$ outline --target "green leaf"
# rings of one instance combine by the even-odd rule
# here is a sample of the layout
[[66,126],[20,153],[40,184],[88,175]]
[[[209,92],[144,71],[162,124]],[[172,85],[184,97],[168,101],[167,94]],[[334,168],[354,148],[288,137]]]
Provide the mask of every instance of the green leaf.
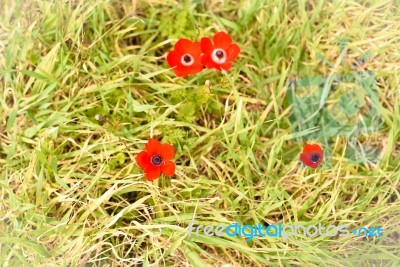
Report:
[[50,254],[45,247],[37,243],[19,238],[13,237],[0,237],[0,243],[4,243],[17,244],[27,247],[29,249],[31,249],[45,257],[50,257]]
[[186,257],[193,267],[200,267],[207,266],[204,262],[200,257],[199,254],[190,248],[188,247],[185,248],[184,253]]
[[7,131],[10,131],[12,127],[15,123],[16,116],[17,114],[17,110],[15,109],[11,111],[9,117],[7,121]]
[[136,105],[133,107],[133,111],[136,112],[141,112],[149,110],[156,108],[158,107],[154,105]]

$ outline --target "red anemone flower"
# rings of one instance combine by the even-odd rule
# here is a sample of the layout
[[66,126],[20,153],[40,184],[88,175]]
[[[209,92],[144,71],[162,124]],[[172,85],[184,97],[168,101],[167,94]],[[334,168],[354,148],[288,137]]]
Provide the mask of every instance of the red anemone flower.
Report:
[[145,178],[149,181],[153,181],[153,180],[158,178],[162,173],[166,176],[173,176],[175,171],[175,164],[171,161],[174,156],[174,147],[169,144],[162,144],[155,139],[151,138],[148,142],[145,147],[145,151],[140,152],[136,157],[136,161],[139,167],[143,169],[145,174]]
[[201,51],[199,42],[193,42],[187,39],[182,38],[174,45],[174,50],[168,53],[167,58],[168,65],[173,68],[173,70],[178,77],[181,77],[200,72],[204,68],[200,62]]
[[303,151],[300,155],[300,159],[303,164],[312,168],[317,168],[322,161],[323,159],[323,151],[321,147],[317,144],[312,145],[308,144],[306,144],[303,149]]
[[227,70],[231,68],[233,62],[238,56],[240,49],[238,45],[232,43],[232,39],[230,35],[224,32],[219,32],[214,35],[212,42],[210,38],[202,38],[200,43],[201,45],[201,50],[203,54],[201,57],[201,63],[208,68],[214,68],[221,72],[222,69]]

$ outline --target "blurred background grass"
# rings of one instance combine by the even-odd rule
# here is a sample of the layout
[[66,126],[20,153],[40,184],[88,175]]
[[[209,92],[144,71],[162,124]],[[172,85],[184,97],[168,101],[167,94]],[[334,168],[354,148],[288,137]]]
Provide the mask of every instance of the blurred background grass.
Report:
[[[221,266],[228,264],[240,266],[398,266],[400,259],[399,237],[400,123],[399,93],[400,69],[400,18],[399,1],[267,1],[257,0],[119,1],[97,0],[81,1],[0,0],[0,88],[1,92],[0,181],[0,262],[5,266]],[[350,70],[350,64],[368,51],[373,55],[361,68],[376,72],[383,126],[373,139],[382,148],[382,157],[377,165],[350,165],[344,156],[346,140],[338,137],[333,143],[332,168],[314,170],[301,167],[298,158],[304,144],[294,141],[291,132],[285,86],[288,79],[329,74],[331,70],[318,59],[320,53],[336,65],[340,74]],[[385,237],[294,237],[284,240],[268,237],[255,238],[250,244],[240,237],[187,237],[187,224],[193,218],[202,225],[270,223],[347,224],[352,228],[382,226]],[[165,62],[166,55],[178,38],[198,39],[222,30],[228,32],[243,51],[227,75],[208,70],[187,78],[176,78]],[[175,145],[177,172],[173,179],[160,178],[153,183],[146,182],[134,159],[150,136]],[[349,42],[345,68],[341,68],[339,40]],[[102,115],[105,120],[96,120],[96,114]],[[207,79],[211,87],[204,86]]]

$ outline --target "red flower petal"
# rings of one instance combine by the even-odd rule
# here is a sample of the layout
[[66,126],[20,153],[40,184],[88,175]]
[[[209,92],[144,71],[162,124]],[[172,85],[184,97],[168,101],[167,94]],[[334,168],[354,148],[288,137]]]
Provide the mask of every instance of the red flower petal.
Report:
[[176,67],[178,68],[174,68],[173,70],[176,76],[180,77],[184,77],[190,75],[191,73],[192,72],[188,69],[183,67]]
[[321,147],[317,144],[306,144],[303,149],[303,152],[310,152],[323,151]]
[[228,48],[227,53],[227,61],[232,61],[237,58],[239,53],[240,53],[240,47],[238,45],[234,44],[233,44]]
[[148,168],[145,172],[145,178],[149,181],[153,181],[153,180],[158,178],[161,174],[161,167],[153,167],[155,166]]
[[178,52],[174,51],[172,51],[168,53],[167,58],[168,65],[171,67],[175,67],[181,64],[181,56]]
[[203,54],[200,59],[201,64],[207,67],[209,66],[212,61],[211,59],[211,55],[209,54]]
[[[175,169],[175,164],[171,161],[174,156],[174,147],[169,144],[162,144],[157,140],[153,138],[150,138],[145,146],[145,151],[140,152],[135,158],[138,166],[144,169],[144,176],[148,181],[152,181],[158,178],[163,172],[166,176],[170,176],[174,175]],[[152,163],[152,158],[154,155],[158,155],[162,157],[161,165],[157,166]]]
[[172,145],[168,144],[165,144],[161,145],[161,156],[164,162],[166,162],[172,160],[174,156],[174,147]]
[[165,163],[162,167],[162,173],[167,176],[173,176],[175,172],[175,168],[176,168],[174,163],[171,161],[167,161],[169,162],[165,162]]
[[188,53],[188,49],[189,49],[191,43],[193,43],[189,40],[184,38],[181,39],[180,38],[176,44],[175,43],[174,50],[178,52],[182,55]]
[[174,46],[174,50],[178,52],[182,55],[186,54],[190,54],[194,57],[196,57],[200,55],[201,54],[200,43],[201,42],[193,42],[187,39],[183,38],[179,40],[178,41]]
[[137,164],[140,168],[145,169],[151,165],[151,157],[149,155],[146,151],[142,151],[137,155],[135,159],[137,163]]
[[199,64],[195,66],[193,66],[191,67],[190,74],[195,74],[203,70],[203,65]]
[[218,70],[222,70],[221,69],[220,65],[216,64],[213,60],[212,61],[211,54],[203,54],[200,61],[201,63],[202,64],[208,68],[214,68]]
[[220,67],[221,68],[225,70],[229,70],[232,66],[232,62],[226,62],[224,63],[219,65]]
[[[193,42],[187,39],[182,38],[176,43],[174,47],[174,51],[169,52],[167,56],[167,61],[169,66],[174,68],[172,69],[178,77],[181,77],[197,73],[203,70],[203,66],[200,64],[201,50],[200,46],[200,42]],[[192,65],[187,66],[182,63],[182,58],[185,54],[189,54],[193,59]]]
[[227,33],[223,32],[219,32],[215,34],[213,38],[215,46],[221,48],[225,50],[227,50],[232,43],[232,38]]
[[309,153],[301,153],[300,158],[300,159],[304,165],[308,166],[312,168],[316,168],[318,167],[318,163],[316,163],[312,162],[311,158],[311,154]]
[[179,66],[173,69],[173,70],[178,77],[183,77],[188,75],[197,73],[203,70],[202,64],[201,66],[200,64],[195,66],[185,67]]
[[189,52],[194,58],[196,63],[199,59],[201,54],[201,49],[200,42],[192,42],[189,46]]
[[204,38],[206,37],[202,38],[200,43],[201,51],[202,52],[207,54],[211,54],[214,48],[214,47],[210,38]]
[[322,162],[323,158],[324,155],[322,150],[320,151],[316,151],[313,153],[311,154],[317,154],[319,157],[319,159],[316,163],[320,164],[318,163]]
[[[221,72],[222,69],[226,70],[230,69],[232,65],[232,61],[236,58],[240,52],[240,49],[238,45],[232,43],[232,39],[227,33],[223,32],[218,32],[213,36],[214,45],[209,38],[202,38],[200,43],[201,49],[203,53],[200,60],[201,64],[202,64],[208,68],[214,68]],[[213,51],[218,48],[226,50],[226,61],[220,64],[213,61],[212,56]]]
[[[300,160],[301,160],[303,164],[312,168],[317,168],[320,163],[322,162],[323,158],[323,152],[322,148],[318,145],[317,144],[309,145],[311,144],[306,144],[303,149],[303,153],[300,154]],[[312,157],[315,155],[318,155],[318,159],[317,161],[313,161]]]
[[153,138],[150,138],[145,146],[145,150],[146,150],[150,157],[156,154],[159,155],[160,155],[161,149],[161,145],[159,141]]

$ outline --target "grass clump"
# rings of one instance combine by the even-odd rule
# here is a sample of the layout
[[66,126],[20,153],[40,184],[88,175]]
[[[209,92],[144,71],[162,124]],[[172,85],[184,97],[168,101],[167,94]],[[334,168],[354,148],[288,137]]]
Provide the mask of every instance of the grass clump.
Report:
[[[3,0],[0,11],[0,131],[0,262],[5,266],[106,265],[121,266],[222,266],[227,263],[236,266],[324,266],[395,265],[399,262],[400,116],[398,86],[400,80],[399,65],[400,59],[399,48],[400,12],[394,1],[245,1],[75,1]],[[347,67],[368,50],[373,54],[361,67],[375,71],[383,126],[371,140],[382,148],[381,160],[376,164],[349,164],[345,156],[346,140],[342,136],[332,140],[332,167],[314,170],[303,168],[297,160],[304,144],[296,141],[292,134],[285,88],[289,79],[330,74],[330,69],[319,60],[321,53],[342,72],[338,40],[348,40]],[[241,237],[187,236],[187,225],[194,217],[196,224],[213,225],[304,222],[308,224],[349,224],[350,228],[380,226],[384,229],[384,237],[295,237],[284,240],[261,236],[248,243]],[[206,70],[195,76],[176,78],[165,62],[165,56],[178,38],[198,39],[221,30],[228,32],[240,46],[242,51],[233,68],[226,74]],[[150,136],[175,145],[177,170],[174,179],[161,178],[152,183],[146,182],[134,159]]]

